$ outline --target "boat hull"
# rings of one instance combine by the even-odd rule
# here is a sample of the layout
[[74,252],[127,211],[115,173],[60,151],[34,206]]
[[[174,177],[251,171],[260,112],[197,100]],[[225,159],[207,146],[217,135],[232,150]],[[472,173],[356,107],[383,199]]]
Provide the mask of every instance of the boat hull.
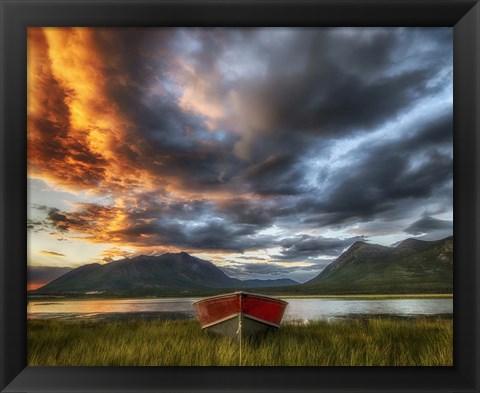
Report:
[[278,299],[244,292],[238,292],[230,294],[211,297],[194,303],[195,308],[202,328],[212,333],[232,337],[256,335],[279,327],[282,318],[286,307],[288,303]]
[[208,326],[204,330],[216,335],[226,336],[228,337],[235,338],[239,336],[239,330],[240,318],[242,318],[242,334],[244,337],[253,336],[259,335],[268,331],[277,329],[277,327],[260,322],[241,315],[239,315],[224,321]]

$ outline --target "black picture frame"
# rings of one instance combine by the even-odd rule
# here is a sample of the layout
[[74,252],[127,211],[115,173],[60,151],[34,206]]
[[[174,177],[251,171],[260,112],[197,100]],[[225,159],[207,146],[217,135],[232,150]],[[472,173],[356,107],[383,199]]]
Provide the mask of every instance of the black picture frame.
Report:
[[[261,0],[248,1],[226,0],[143,1],[126,0],[110,1],[0,0],[1,8],[1,169],[0,285],[1,297],[0,388],[2,392],[305,392],[375,392],[379,391],[412,392],[479,392],[479,214],[480,56],[480,3],[470,0],[346,0],[327,1]],[[26,31],[27,26],[386,26],[452,26],[454,31],[454,335],[454,367],[226,367],[28,367],[26,347],[26,197]]]

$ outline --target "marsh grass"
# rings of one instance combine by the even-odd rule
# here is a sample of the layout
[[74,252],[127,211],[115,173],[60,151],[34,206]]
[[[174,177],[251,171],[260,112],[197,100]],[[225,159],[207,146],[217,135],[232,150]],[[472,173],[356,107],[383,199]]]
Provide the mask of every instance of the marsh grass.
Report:
[[[396,319],[382,318],[369,318],[311,322],[307,324],[287,323],[277,330],[256,339],[243,340],[243,365],[248,366],[448,366],[453,364],[453,319],[435,318]],[[228,338],[212,336],[201,330],[196,320],[170,321],[150,320],[131,320],[118,322],[56,321],[52,320],[28,320],[28,365],[49,366],[239,366],[239,342]]]

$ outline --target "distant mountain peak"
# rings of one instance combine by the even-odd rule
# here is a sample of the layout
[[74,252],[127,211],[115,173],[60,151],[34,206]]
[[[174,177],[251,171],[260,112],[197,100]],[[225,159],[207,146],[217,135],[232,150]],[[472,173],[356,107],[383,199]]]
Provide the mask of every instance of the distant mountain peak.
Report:
[[370,243],[363,241],[355,241],[350,247],[350,249],[355,248],[357,248],[365,246],[371,245]]
[[82,269],[80,270],[90,269],[102,266],[100,263],[89,263],[91,264],[86,264],[81,266],[76,269],[73,270],[75,270]]
[[378,244],[374,244],[363,241],[357,241],[351,245],[347,250],[346,253],[348,253],[365,250],[366,251],[380,251],[387,250],[391,247],[383,246]]
[[407,238],[399,243],[394,247],[399,248],[401,248],[413,246],[423,244],[427,244],[432,242],[430,242],[414,238]]
[[177,256],[178,256],[179,259],[186,261],[196,261],[199,259],[187,253],[182,251],[183,252],[181,252],[177,254],[173,254]]
[[182,251],[181,252],[175,253],[171,252],[167,252],[158,256],[162,257],[166,256],[181,257],[185,257],[194,258],[194,257],[186,252]]

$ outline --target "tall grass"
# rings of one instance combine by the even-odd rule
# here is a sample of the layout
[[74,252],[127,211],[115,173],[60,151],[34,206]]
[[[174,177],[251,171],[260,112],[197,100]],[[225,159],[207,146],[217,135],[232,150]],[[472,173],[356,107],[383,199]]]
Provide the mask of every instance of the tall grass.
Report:
[[[453,321],[449,319],[396,319],[373,318],[364,320],[358,319],[337,320],[333,322],[317,321],[306,324],[289,323],[277,330],[256,339],[246,339],[243,343],[243,365],[250,366],[447,366],[453,364]],[[28,325],[28,365],[52,366],[239,366],[239,342],[230,338],[212,336],[201,330],[196,320],[178,321],[149,321],[135,320],[119,322],[66,322],[47,320],[29,320]]]

